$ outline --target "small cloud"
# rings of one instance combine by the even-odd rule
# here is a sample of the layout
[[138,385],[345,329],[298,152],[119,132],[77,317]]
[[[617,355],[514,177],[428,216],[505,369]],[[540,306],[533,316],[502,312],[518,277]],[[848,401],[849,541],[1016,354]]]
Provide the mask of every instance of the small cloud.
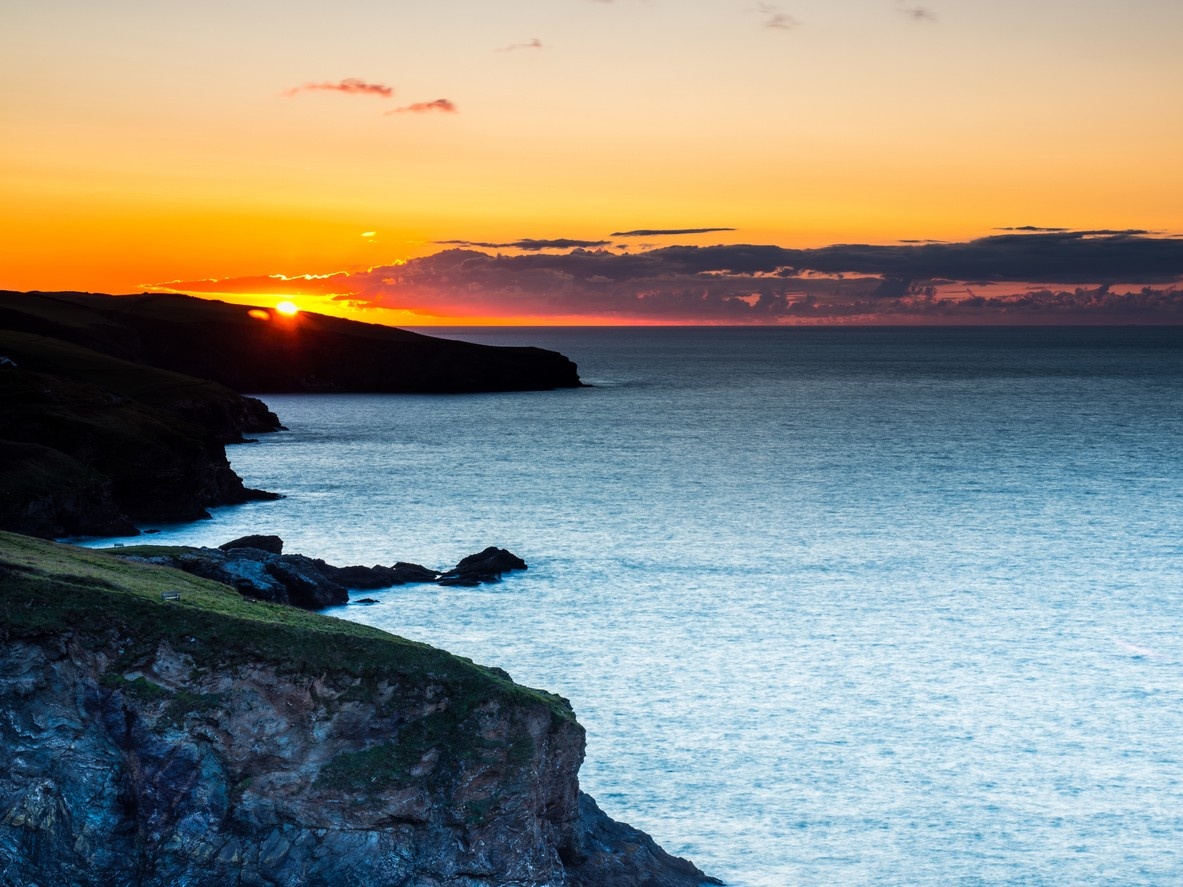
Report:
[[366,231],[361,234],[361,237],[366,238],[372,238],[376,236],[378,232],[376,231]]
[[510,44],[495,50],[499,52],[508,52],[520,50],[537,49],[545,49],[544,45],[539,38],[534,38],[529,41]]
[[781,11],[779,7],[768,3],[757,3],[756,12],[764,17],[763,27],[781,30],[791,30],[799,27],[801,23],[789,15]]
[[1063,232],[1070,230],[1068,228],[1056,227],[1045,227],[1030,225],[1024,225],[1022,226],[1016,226],[998,227],[993,230],[1006,231],[1029,232],[1054,233]]
[[388,115],[402,113],[426,113],[431,112],[454,113],[458,112],[456,105],[450,100],[441,98],[432,101],[415,103],[389,111],[385,112]]
[[527,251],[537,251],[551,249],[568,249],[600,247],[610,245],[609,241],[600,240],[594,241],[564,238],[550,239],[540,239],[525,238],[508,242],[478,242],[458,239],[433,241],[438,245],[469,247],[492,249],[512,248]]
[[916,21],[937,21],[937,15],[926,7],[915,5],[908,5],[902,0],[897,0],[897,9],[901,13]]
[[354,78],[348,78],[338,82],[306,83],[301,86],[286,90],[283,95],[290,97],[306,91],[325,91],[359,95],[374,95],[384,98],[388,98],[394,95],[394,89],[384,84],[376,83],[370,83]]
[[709,227],[705,228],[665,229],[642,229],[618,232],[612,232],[611,237],[641,237],[675,235],[683,235],[707,233],[735,231],[735,228],[723,227]]

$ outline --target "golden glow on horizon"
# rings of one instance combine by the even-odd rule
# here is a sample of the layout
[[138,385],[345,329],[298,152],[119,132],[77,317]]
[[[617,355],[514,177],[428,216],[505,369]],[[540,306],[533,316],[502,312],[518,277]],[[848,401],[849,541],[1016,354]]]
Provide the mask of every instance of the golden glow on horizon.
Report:
[[[536,2],[461,0],[464,16],[428,4],[396,9],[377,0],[342,0],[342,11],[313,0],[294,11],[277,0],[260,0],[198,16],[177,5],[74,4],[66,17],[52,4],[18,3],[0,38],[0,115],[7,125],[0,149],[1,288],[21,290],[166,291],[169,282],[275,277],[274,290],[258,283],[257,305],[291,294],[306,309],[358,319],[424,324],[423,315],[310,296],[282,282],[397,264],[446,249],[438,241],[512,242],[523,238],[621,241],[612,231],[725,226],[736,230],[629,247],[754,243],[806,249],[841,243],[891,244],[902,238],[966,241],[1008,225],[1183,232],[1183,116],[1173,112],[1183,67],[1175,42],[1183,27],[1183,2],[1129,0],[1122,15],[1085,3],[1067,17],[1057,5],[1000,0],[987,4],[946,4],[934,20],[912,21],[888,0],[797,0],[792,11],[801,28],[777,32],[723,0],[688,0],[675,4],[567,3],[540,17]],[[547,52],[495,53],[489,38],[508,22],[544,26]],[[396,90],[394,100],[328,91],[284,97],[294,86],[355,76]],[[385,110],[440,96],[456,102],[459,114],[386,114]],[[434,323],[477,323],[440,314]]]
[[275,307],[277,312],[284,316],[293,317],[300,311],[299,307],[293,302],[288,300],[284,300],[277,303]]

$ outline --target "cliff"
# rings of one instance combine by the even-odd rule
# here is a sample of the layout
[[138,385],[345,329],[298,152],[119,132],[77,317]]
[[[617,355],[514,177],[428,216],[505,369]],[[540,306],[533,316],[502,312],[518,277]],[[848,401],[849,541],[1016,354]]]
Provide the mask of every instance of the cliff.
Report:
[[117,358],[215,381],[236,391],[257,393],[311,392],[449,393],[540,390],[580,386],[576,365],[559,353],[531,347],[496,347],[436,338],[393,328],[307,313],[289,319],[263,311],[264,320],[250,314],[247,307],[185,296],[148,294],[120,296],[77,293],[0,293],[0,328],[53,337]]
[[[365,627],[277,605],[246,600],[224,586],[167,568],[129,563],[107,555],[0,532],[0,748],[8,765],[0,774],[0,873],[6,882],[131,887],[229,885],[365,885],[369,887],[561,887],[690,887],[706,880],[690,863],[666,855],[644,834],[606,818],[577,787],[585,736],[565,699],[516,685],[502,672]],[[179,600],[161,599],[165,590],[179,592]]]
[[229,466],[224,444],[243,441],[245,435],[280,429],[278,418],[261,402],[211,382],[118,359],[59,340],[0,329],[0,353],[16,365],[0,366],[0,528],[42,536],[135,534],[134,521],[194,520],[208,516],[208,507],[276,496],[247,488]]

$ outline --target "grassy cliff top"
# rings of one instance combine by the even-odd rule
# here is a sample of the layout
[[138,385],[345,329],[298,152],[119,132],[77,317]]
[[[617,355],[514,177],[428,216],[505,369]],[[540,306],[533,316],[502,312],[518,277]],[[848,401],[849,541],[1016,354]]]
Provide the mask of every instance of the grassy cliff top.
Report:
[[[502,673],[424,644],[410,641],[367,626],[283,606],[245,599],[229,587],[165,567],[130,562],[106,553],[0,532],[0,635],[10,639],[67,633],[102,644],[114,635],[122,639],[128,657],[153,650],[164,640],[189,654],[199,666],[217,669],[254,661],[270,664],[282,672],[315,676],[331,673],[348,673],[375,687],[382,682],[432,681],[446,685],[459,697],[499,698],[510,704],[544,705],[558,719],[575,721],[569,705],[558,696],[519,686]],[[164,591],[180,591],[180,600],[162,600]]]

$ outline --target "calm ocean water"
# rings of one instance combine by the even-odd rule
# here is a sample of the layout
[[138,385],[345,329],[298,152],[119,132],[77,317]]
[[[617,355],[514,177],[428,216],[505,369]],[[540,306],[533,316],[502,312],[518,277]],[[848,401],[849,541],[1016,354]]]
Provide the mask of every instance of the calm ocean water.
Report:
[[611,815],[646,829],[665,846],[733,885],[1169,885],[1183,877],[1183,330],[960,330],[568,329],[453,332],[458,338],[556,348],[575,359],[591,389],[547,393],[467,396],[266,396],[290,430],[229,451],[247,484],[286,493],[286,500],[219,510],[212,522],[163,529],[159,541],[212,545],[248,532],[278,532],[292,549],[344,564],[410,560],[441,568],[490,543],[507,547],[530,562],[530,571],[480,589],[405,588],[365,593],[381,603],[340,608],[335,614],[445,647],[570,698],[589,735],[582,783]]

